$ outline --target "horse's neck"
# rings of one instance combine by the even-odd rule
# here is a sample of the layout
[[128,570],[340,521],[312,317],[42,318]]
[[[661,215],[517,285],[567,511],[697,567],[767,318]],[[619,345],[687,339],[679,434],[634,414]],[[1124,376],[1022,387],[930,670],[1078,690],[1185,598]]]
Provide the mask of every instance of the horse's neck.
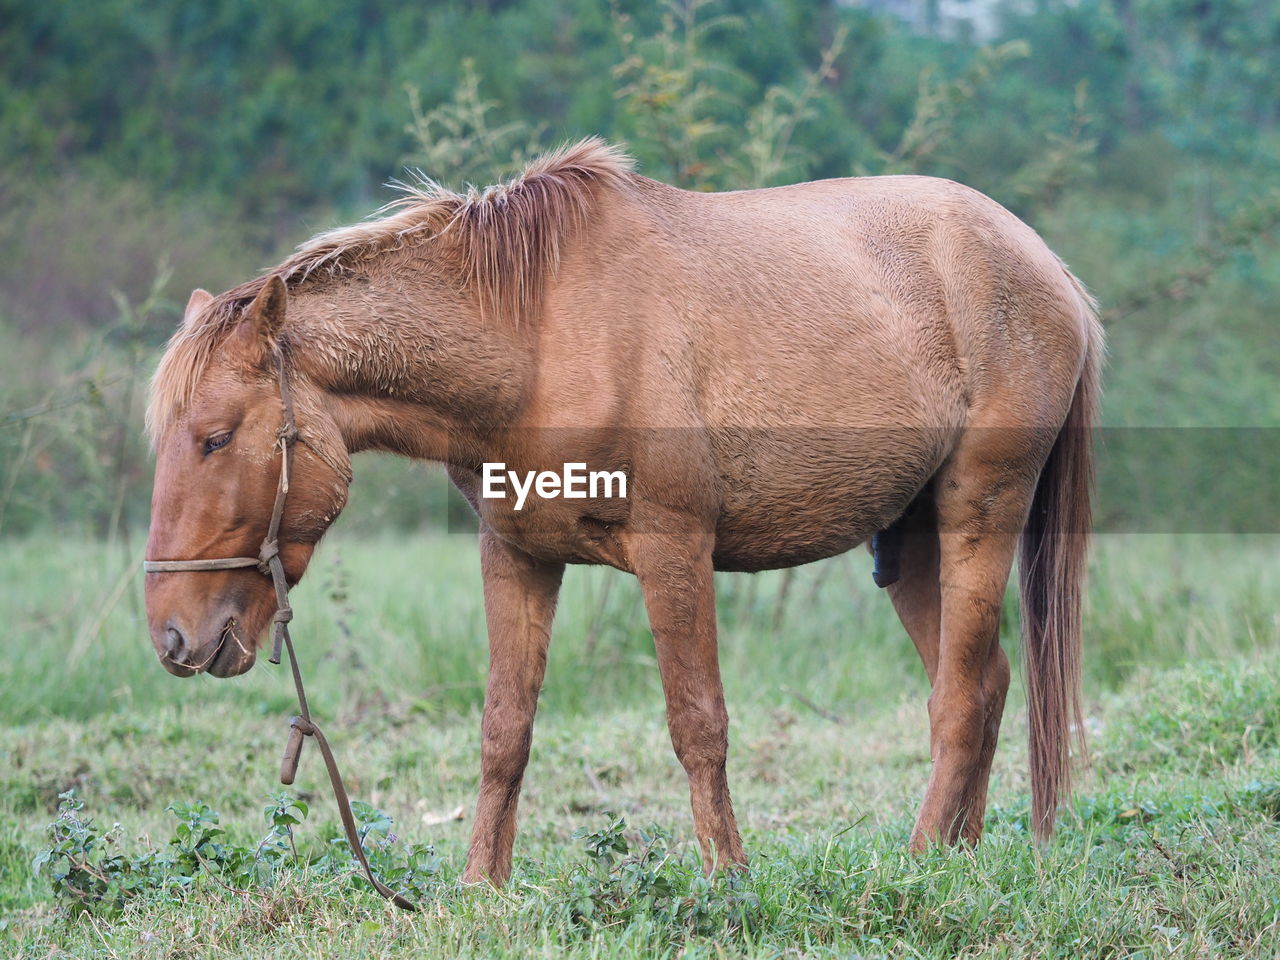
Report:
[[522,398],[530,357],[517,332],[498,320],[483,320],[472,302],[444,284],[416,289],[411,285],[370,283],[363,279],[359,282],[328,283],[314,293],[301,288],[290,303],[290,324],[296,332],[291,348],[304,375],[324,392],[323,402],[350,452],[378,448],[417,458],[455,463],[468,458],[484,434],[511,420]]

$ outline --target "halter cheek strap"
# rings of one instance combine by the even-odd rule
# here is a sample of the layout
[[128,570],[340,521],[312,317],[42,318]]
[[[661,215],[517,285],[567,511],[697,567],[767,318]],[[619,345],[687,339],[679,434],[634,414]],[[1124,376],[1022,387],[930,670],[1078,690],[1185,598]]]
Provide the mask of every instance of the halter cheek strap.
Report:
[[277,355],[283,421],[277,432],[276,445],[281,449],[281,467],[277,489],[267,533],[259,547],[259,556],[186,560],[148,560],[142,565],[145,573],[202,572],[254,567],[271,578],[276,596],[276,610],[272,617],[273,641],[270,663],[281,663],[282,646],[287,651],[301,715],[291,718],[289,735],[281,764],[281,783],[288,785],[294,783],[304,736],[314,737],[323,756],[347,840],[366,877],[378,893],[402,909],[414,912],[416,906],[374,876],[361,842],[348,795],[333,753],[322,731],[312,720],[303,682],[288,626],[294,615],[288,600],[288,584],[279,551],[278,534],[288,490],[292,448],[300,438],[296,425],[292,397],[283,352]]

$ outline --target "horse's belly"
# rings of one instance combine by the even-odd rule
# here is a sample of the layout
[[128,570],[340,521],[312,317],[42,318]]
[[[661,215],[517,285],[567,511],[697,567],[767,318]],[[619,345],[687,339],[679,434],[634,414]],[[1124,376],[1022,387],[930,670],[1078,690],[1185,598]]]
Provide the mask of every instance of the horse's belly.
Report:
[[880,528],[864,523],[841,523],[834,521],[817,531],[808,530],[800,537],[791,536],[774,526],[763,525],[757,526],[748,525],[727,529],[723,527],[718,532],[716,549],[713,555],[714,568],[719,571],[734,572],[755,572],[796,566],[839,555],[865,541]]
[[[717,570],[750,572],[800,565],[840,554],[858,545],[893,520],[882,520],[885,511],[868,509],[851,497],[847,503],[799,506],[793,502],[774,501],[762,503],[759,510],[741,511],[723,516],[718,525],[713,562]],[[894,499],[897,516],[905,509],[911,498],[909,493]]]
[[[713,564],[721,571],[754,571],[799,565],[848,551],[899,517],[936,471],[950,448],[951,430],[896,428],[889,430],[712,431],[707,438],[718,476],[667,474],[660,482],[675,488],[645,493],[654,477],[635,475],[633,493],[669,503],[710,485],[719,489]],[[509,499],[480,499],[477,477],[451,470],[451,475],[484,522],[501,538],[538,558],[561,562],[606,564],[630,570],[625,536],[645,532],[638,508],[627,499],[570,500],[530,496],[519,511]]]
[[736,468],[724,478],[725,492],[717,531],[714,561],[717,570],[752,571],[793,566],[840,554],[858,545],[899,517],[945,458],[945,438],[939,435],[920,442],[885,442],[874,452],[846,444],[809,443],[804,446],[756,449],[732,457]]

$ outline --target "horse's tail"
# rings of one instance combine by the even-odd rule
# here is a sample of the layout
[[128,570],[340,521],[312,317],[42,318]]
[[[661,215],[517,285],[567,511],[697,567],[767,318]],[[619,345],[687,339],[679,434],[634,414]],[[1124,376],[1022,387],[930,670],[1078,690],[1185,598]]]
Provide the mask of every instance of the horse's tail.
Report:
[[1072,275],[1089,331],[1086,353],[1069,411],[1040,475],[1020,545],[1020,583],[1024,671],[1027,688],[1030,735],[1029,747],[1033,828],[1038,839],[1046,839],[1052,832],[1058,803],[1070,790],[1072,740],[1084,751],[1080,682],[1081,660],[1081,611],[1090,527],[1094,467],[1091,431],[1096,419],[1103,344],[1096,303]]

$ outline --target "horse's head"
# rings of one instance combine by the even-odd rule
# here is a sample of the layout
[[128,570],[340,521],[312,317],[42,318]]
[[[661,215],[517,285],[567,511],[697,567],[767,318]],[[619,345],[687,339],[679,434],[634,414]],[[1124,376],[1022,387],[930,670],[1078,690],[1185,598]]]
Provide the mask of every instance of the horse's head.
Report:
[[[257,556],[270,522],[283,460],[279,436],[283,414],[278,356],[287,295],[282,280],[273,276],[234,323],[213,326],[205,315],[214,298],[197,290],[188,304],[183,324],[162,360],[153,385],[151,426],[157,456],[147,557],[151,560],[190,560]],[[206,671],[221,678],[245,673],[255,663],[257,646],[276,608],[272,580],[254,567],[221,570],[151,572],[146,575],[145,594],[151,640],[164,667],[179,677]],[[302,577],[318,540],[345,504],[349,480],[349,457],[334,423],[325,413],[317,391],[295,372],[289,377],[299,439],[292,447],[288,492],[278,537],[280,557],[290,586]]]

